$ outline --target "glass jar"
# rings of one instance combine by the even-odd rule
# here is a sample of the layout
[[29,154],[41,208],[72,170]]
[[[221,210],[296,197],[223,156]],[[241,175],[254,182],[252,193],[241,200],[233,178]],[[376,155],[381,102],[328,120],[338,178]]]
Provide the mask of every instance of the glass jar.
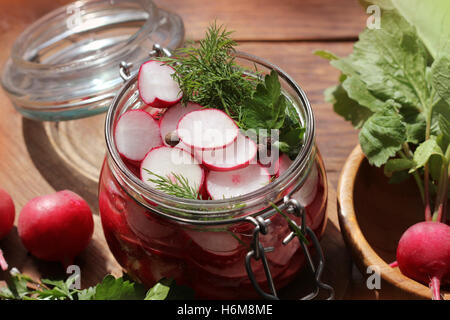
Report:
[[[236,62],[251,69],[256,66],[259,72],[267,73],[274,69],[278,72],[284,93],[297,109],[303,124],[306,128],[303,147],[291,166],[278,178],[259,190],[232,199],[202,201],[177,198],[151,188],[138,178],[133,166],[126,164],[119,155],[113,137],[113,131],[120,115],[128,110],[143,108],[137,89],[136,76],[127,81],[116,97],[107,114],[105,129],[107,152],[101,173],[99,187],[99,208],[105,237],[114,256],[129,275],[150,287],[163,277],[175,279],[178,284],[184,284],[194,289],[197,298],[220,299],[249,299],[259,297],[247,274],[245,259],[252,246],[254,226],[247,218],[261,216],[269,222],[266,235],[261,234],[259,240],[263,247],[273,247],[273,251],[265,254],[277,290],[290,282],[305,264],[305,257],[299,241],[291,241],[286,245],[281,242],[291,231],[287,221],[271,207],[270,202],[281,204],[286,195],[298,201],[306,210],[306,223],[319,239],[324,231],[326,222],[327,182],[322,160],[314,142],[314,123],[313,112],[303,91],[285,72],[264,60],[244,53],[236,53]],[[251,264],[255,280],[263,290],[269,290],[262,261],[252,259]],[[291,214],[288,216],[300,226],[302,218]]]
[[2,85],[17,110],[24,116],[35,120],[56,121],[76,119],[92,116],[106,111],[122,83],[117,68],[121,61],[125,60],[133,64],[130,73],[136,74],[140,65],[146,60],[155,43],[173,50],[182,45],[184,37],[184,26],[180,17],[156,7],[152,0],[85,0],[71,3],[52,11],[31,24],[15,41],[9,58],[3,68]]

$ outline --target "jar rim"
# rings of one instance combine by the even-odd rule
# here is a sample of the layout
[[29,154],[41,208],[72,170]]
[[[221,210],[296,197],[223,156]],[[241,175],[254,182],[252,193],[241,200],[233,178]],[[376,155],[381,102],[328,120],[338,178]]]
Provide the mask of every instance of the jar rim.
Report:
[[[228,217],[240,209],[234,209],[234,207],[245,202],[258,197],[264,197],[270,194],[273,189],[295,178],[298,172],[298,168],[306,168],[313,150],[315,133],[315,123],[313,110],[305,93],[301,87],[284,71],[280,68],[264,59],[244,52],[237,51],[233,54],[238,58],[242,58],[261,65],[277,72],[279,76],[285,80],[299,98],[304,109],[305,116],[306,130],[304,136],[304,142],[297,156],[288,169],[275,180],[261,188],[249,193],[236,197],[219,200],[209,200],[187,199],[172,196],[150,187],[132,173],[125,164],[118,152],[114,142],[113,126],[116,112],[119,106],[119,102],[129,89],[136,81],[137,75],[127,80],[122,88],[117,94],[111,104],[106,116],[105,125],[105,134],[109,164],[118,169],[121,177],[124,181],[135,193],[152,201],[156,196],[180,205],[192,206],[195,207],[200,205],[209,207],[224,208],[232,207],[233,209],[227,209],[222,211],[216,210],[211,214],[201,210],[184,210],[177,207],[169,207],[163,203],[161,205],[167,209],[171,209],[191,215],[193,219],[182,217],[176,214],[170,214],[161,212],[150,206],[148,202],[144,201],[138,201],[142,205],[147,208],[169,218],[183,222],[198,223],[198,219],[206,217]],[[200,224],[214,224],[231,223],[241,221],[248,215],[221,220],[207,221],[201,221]],[[116,170],[111,170],[113,175],[117,180]],[[129,195],[133,198],[137,201],[132,195]]]
[[[121,43],[119,48],[115,46],[110,48],[104,49],[100,52],[90,55],[86,58],[80,58],[62,63],[50,64],[35,62],[28,58],[22,57],[28,47],[24,45],[26,39],[34,35],[41,26],[50,21],[53,21],[62,15],[66,15],[71,6],[75,6],[81,10],[81,8],[90,5],[110,1],[100,0],[82,0],[59,7],[52,11],[41,17],[30,25],[22,32],[13,45],[11,52],[11,58],[15,64],[26,70],[30,71],[34,70],[54,72],[58,70],[64,71],[68,70],[72,71],[83,68],[91,68],[89,61],[95,61],[95,64],[103,63],[123,55],[125,51],[129,50],[134,43],[138,43],[144,37],[151,32],[155,25],[155,18],[158,13],[158,9],[152,0],[138,0],[142,5],[142,10],[150,15],[139,29],[125,41]],[[85,30],[74,30],[72,34],[78,34]]]

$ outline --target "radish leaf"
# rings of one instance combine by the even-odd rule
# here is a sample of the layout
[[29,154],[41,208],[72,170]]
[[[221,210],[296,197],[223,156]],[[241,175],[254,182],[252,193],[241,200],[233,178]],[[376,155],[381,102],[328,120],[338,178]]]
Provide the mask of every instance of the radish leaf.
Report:
[[406,140],[406,127],[401,116],[397,111],[392,101],[387,101],[385,108],[381,111],[376,113],[369,118],[364,124],[359,134],[359,138],[362,149],[370,163],[378,167],[386,163],[388,159],[396,154],[401,149],[403,144]]
[[341,115],[346,120],[351,122],[355,128],[359,128],[363,125],[366,120],[373,114],[370,110],[362,106],[348,96],[348,94],[341,85],[329,88],[324,93],[326,101],[333,104],[334,110],[337,114]]
[[415,164],[414,161],[407,159],[389,159],[385,165],[384,167],[384,171],[387,176],[388,176],[395,172],[402,171],[412,168]]
[[427,54],[423,44],[417,36],[414,29],[400,16],[393,12],[385,11],[382,17],[382,27],[378,29],[366,29],[359,35],[359,40],[354,46],[354,52],[348,57],[338,60],[332,61],[331,64],[339,69],[348,76],[357,76],[366,85],[367,89],[376,97],[383,100],[392,99],[403,105],[408,105],[423,110],[428,109],[430,102],[430,89],[427,83]]
[[448,105],[450,105],[450,72],[449,74],[450,66],[450,40],[447,46],[447,50],[445,50],[440,58],[434,62],[431,69],[432,75],[432,83],[441,98],[445,100]]
[[414,155],[413,159],[416,165],[411,170],[410,168],[410,172],[413,172],[418,169],[424,166],[428,161],[432,155],[435,155],[439,156],[443,158],[445,156],[444,155],[441,148],[440,147],[437,143],[435,139],[429,139],[424,142],[418,146],[414,153]]

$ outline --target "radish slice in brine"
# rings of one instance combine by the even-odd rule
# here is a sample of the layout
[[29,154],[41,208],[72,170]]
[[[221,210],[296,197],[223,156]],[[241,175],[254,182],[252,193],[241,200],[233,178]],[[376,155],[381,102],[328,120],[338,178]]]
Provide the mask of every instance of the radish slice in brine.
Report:
[[210,171],[207,176],[206,185],[208,193],[213,200],[218,200],[235,197],[249,193],[250,193],[266,185],[270,182],[270,176],[267,170],[259,164],[253,164],[255,165],[250,165],[244,168],[231,171],[222,172],[218,171]]
[[215,171],[227,171],[239,169],[248,166],[256,158],[257,150],[257,145],[249,138],[241,134],[239,134],[236,141],[225,148],[201,151],[196,153],[197,159],[201,159],[203,165],[209,169]]
[[185,115],[180,120],[177,127],[177,134],[181,141],[190,147],[201,150],[223,148],[235,141],[238,135],[239,131],[238,127],[234,121],[224,112],[220,110],[211,108],[193,111]]
[[[295,193],[294,193],[293,197],[297,198],[301,204],[305,207],[312,203],[317,193],[319,182],[319,176],[316,163],[313,163],[310,171],[308,176],[306,180],[299,190]],[[286,154],[282,154],[279,159],[279,169],[278,176],[282,175],[290,166],[293,162]]]
[[[193,241],[195,243],[204,250],[218,256],[225,256],[229,254],[233,254],[235,250],[239,249],[240,242],[228,232],[210,232],[191,230],[186,230],[186,232]],[[238,237],[237,235],[234,236]]]
[[194,103],[189,102],[185,105],[178,103],[167,110],[164,114],[160,120],[159,124],[160,128],[161,136],[165,145],[169,146],[165,140],[166,135],[169,133],[175,132],[178,124],[181,118],[188,113],[192,111],[199,110],[203,108],[201,105]]
[[151,187],[157,189],[155,184],[148,179],[158,179],[154,175],[150,174],[147,170],[158,175],[170,178],[173,182],[177,182],[173,175],[174,174],[186,178],[190,187],[195,188],[196,191],[200,192],[204,178],[204,174],[203,170],[192,155],[184,150],[176,147],[174,148],[162,146],[153,149],[147,154],[141,164],[141,179]]
[[162,145],[162,141],[160,135],[158,123],[150,114],[142,110],[131,110],[124,113],[119,119],[115,128],[114,136],[118,152],[127,159],[134,161],[141,161],[150,149]]
[[175,104],[180,100],[182,96],[180,88],[177,82],[171,76],[176,72],[173,68],[159,61],[151,60],[141,65],[138,77],[138,88],[141,99],[147,104],[155,108],[167,108]]

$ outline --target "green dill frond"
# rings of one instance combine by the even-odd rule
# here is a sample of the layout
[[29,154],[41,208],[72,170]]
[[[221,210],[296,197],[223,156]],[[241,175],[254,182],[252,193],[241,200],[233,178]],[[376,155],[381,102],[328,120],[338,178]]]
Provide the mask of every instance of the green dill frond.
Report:
[[244,101],[252,96],[257,84],[262,80],[252,77],[245,77],[242,68],[236,64],[233,53],[237,44],[231,37],[232,31],[225,31],[225,28],[214,23],[209,28],[204,39],[200,40],[197,46],[192,46],[178,49],[171,58],[160,58],[160,60],[165,62],[172,66],[175,70],[174,77],[180,86],[183,93],[182,102],[196,102],[203,106],[222,109],[236,121],[240,122],[242,115],[241,109]]
[[155,177],[156,178],[149,178],[148,181],[154,183],[156,189],[165,193],[171,195],[182,198],[191,199],[199,199],[198,186],[191,186],[187,178],[181,175],[172,172],[171,174],[175,180],[173,181],[167,177],[162,176],[155,173],[145,168],[143,168],[146,172]]

